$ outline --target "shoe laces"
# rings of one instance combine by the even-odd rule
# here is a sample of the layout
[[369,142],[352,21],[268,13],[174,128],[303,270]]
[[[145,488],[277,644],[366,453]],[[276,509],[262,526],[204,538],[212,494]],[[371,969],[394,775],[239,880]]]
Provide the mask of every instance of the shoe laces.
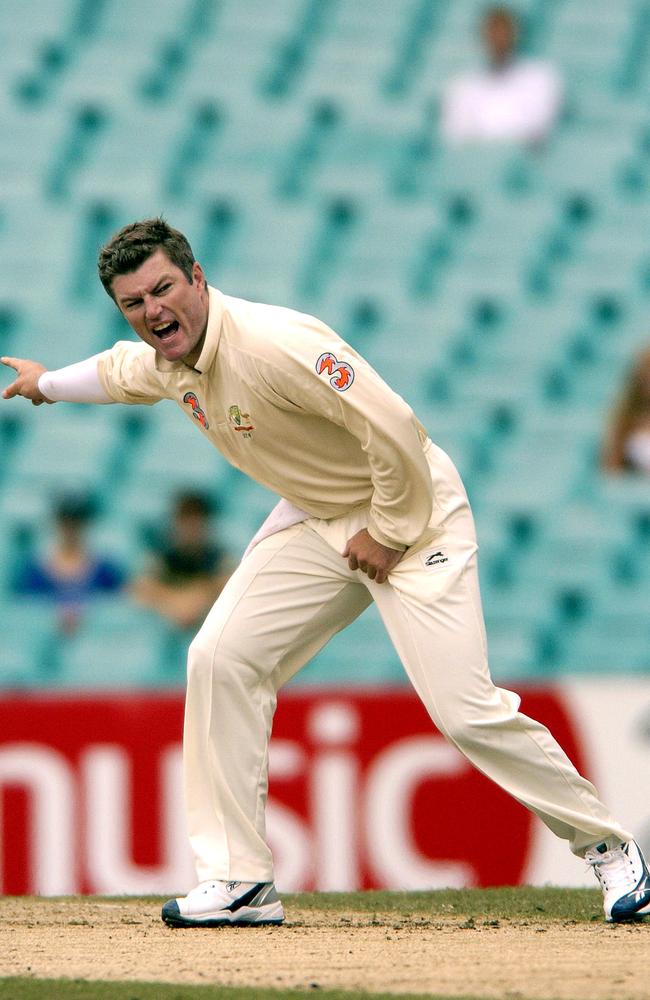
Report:
[[633,860],[624,849],[620,847],[611,849],[601,854],[596,850],[591,850],[586,853],[585,860],[587,865],[593,867],[596,875],[605,890],[626,888],[636,883]]

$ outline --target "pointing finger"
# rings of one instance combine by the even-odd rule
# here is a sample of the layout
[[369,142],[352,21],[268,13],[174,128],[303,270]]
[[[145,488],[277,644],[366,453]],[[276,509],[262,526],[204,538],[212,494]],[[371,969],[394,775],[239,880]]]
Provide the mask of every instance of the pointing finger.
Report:
[[5,388],[2,393],[3,398],[9,399],[15,396],[19,393],[18,383],[19,382],[15,381]]
[[18,370],[18,359],[10,357],[4,356],[0,358],[0,362],[5,365],[11,367],[15,370]]

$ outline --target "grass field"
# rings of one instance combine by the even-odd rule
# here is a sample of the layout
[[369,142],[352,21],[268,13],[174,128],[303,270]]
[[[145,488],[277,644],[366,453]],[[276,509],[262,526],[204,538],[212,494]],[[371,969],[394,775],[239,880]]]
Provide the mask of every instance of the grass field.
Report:
[[427,892],[372,891],[357,893],[305,893],[297,895],[284,895],[285,908],[323,910],[341,913],[348,911],[359,913],[392,913],[396,915],[417,914],[433,917],[455,914],[470,917],[507,919],[545,916],[549,918],[582,921],[600,920],[602,916],[602,894],[598,888],[569,890],[558,888],[503,887],[486,889],[438,890]]
[[[404,1000],[403,995],[383,993],[361,994],[357,992],[321,990],[282,990],[250,988],[202,986],[186,987],[170,984],[151,983],[135,985],[129,982],[115,983],[100,981],[94,983],[73,981],[66,984],[60,980],[29,980],[13,978],[0,981],[0,997],[10,1000],[105,1000],[188,1000],[314,1000],[315,996],[323,1000],[357,1000],[362,996],[367,1000]],[[430,994],[409,994],[409,1000],[451,1000],[451,998]],[[452,1000],[482,1000],[477,997],[456,997]]]
[[[60,980],[29,980],[18,978],[0,980],[0,997],[10,1000],[105,1000],[189,1000],[314,1000],[315,996],[323,1000],[358,1000],[362,995],[365,1000],[404,1000],[403,995],[383,993],[361,994],[357,992],[321,990],[283,990],[237,987],[194,986],[185,987],[172,984],[116,982],[98,981],[93,983],[74,981],[65,983]],[[430,994],[408,994],[408,1000],[451,1000],[451,998]],[[452,1000],[482,1000],[468,995],[464,997],[455,996]]]
[[650,921],[614,926],[604,924],[600,890],[505,888],[410,893],[306,894],[284,897],[287,919],[284,927],[170,930],[159,921],[160,899],[80,897],[55,899],[6,897],[0,901],[3,941],[0,951],[0,998],[11,1000],[247,1000],[300,1000],[317,995],[325,1000],[380,1000],[407,995],[410,1000],[482,1000],[499,997],[523,1000],[645,1000],[650,994],[644,971],[650,942]]

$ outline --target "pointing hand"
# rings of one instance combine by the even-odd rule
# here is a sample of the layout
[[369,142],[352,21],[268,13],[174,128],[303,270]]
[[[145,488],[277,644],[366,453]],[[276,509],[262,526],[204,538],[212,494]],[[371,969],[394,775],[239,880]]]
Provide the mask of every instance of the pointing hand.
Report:
[[39,376],[48,370],[42,365],[34,361],[9,357],[0,357],[0,362],[5,365],[14,369],[17,374],[15,380],[2,391],[2,398],[9,399],[16,396],[21,396],[32,401],[33,405],[39,405],[54,402],[43,395],[38,388]]

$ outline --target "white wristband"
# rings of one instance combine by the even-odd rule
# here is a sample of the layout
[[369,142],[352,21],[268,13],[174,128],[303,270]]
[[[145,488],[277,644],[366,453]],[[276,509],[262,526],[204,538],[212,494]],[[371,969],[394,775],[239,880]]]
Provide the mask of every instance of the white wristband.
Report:
[[38,387],[41,393],[49,400],[55,402],[60,401],[105,404],[114,402],[106,392],[99,379],[97,362],[102,354],[97,354],[92,357],[57,370],[44,372],[38,379]]

